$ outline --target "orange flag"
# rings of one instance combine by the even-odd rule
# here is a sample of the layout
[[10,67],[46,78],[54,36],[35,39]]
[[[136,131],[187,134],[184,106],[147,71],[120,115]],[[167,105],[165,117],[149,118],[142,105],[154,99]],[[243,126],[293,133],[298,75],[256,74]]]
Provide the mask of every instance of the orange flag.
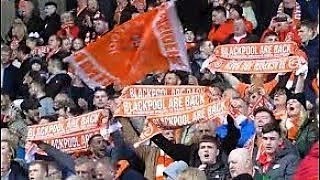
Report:
[[84,82],[93,87],[99,85],[108,85],[112,83],[126,85],[132,84],[144,78],[146,74],[154,72],[164,72],[170,70],[180,70],[190,72],[189,63],[182,33],[183,31],[177,16],[173,1],[169,2],[152,10],[140,15],[125,23],[116,27],[110,32],[106,34],[96,41],[91,43],[86,47],[75,54],[66,58],[64,62],[69,62],[71,66]]

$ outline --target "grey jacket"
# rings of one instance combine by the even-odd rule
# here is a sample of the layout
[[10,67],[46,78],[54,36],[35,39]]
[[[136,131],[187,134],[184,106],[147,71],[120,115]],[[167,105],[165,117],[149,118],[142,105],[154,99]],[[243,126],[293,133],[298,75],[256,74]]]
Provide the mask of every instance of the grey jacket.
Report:
[[267,173],[262,173],[262,169],[263,169],[260,163],[256,161],[255,168],[255,172],[254,179],[257,180],[267,179],[268,180],[291,180],[293,177],[296,168],[300,159],[296,148],[288,141],[287,142],[286,140],[284,149],[283,149],[277,153],[275,159],[271,164],[266,172]]

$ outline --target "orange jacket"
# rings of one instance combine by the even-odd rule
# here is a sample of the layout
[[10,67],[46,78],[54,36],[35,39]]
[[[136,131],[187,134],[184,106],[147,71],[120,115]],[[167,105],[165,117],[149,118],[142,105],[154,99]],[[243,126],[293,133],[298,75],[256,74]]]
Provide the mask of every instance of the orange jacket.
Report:
[[[224,23],[222,24],[217,28],[214,26],[212,28],[209,33],[208,38],[209,40],[213,42],[217,42],[219,44],[225,41],[230,35],[234,33],[234,29],[233,20],[229,19]],[[244,20],[246,28],[246,31],[249,33],[251,33],[253,29],[253,26],[251,22],[246,20]]]

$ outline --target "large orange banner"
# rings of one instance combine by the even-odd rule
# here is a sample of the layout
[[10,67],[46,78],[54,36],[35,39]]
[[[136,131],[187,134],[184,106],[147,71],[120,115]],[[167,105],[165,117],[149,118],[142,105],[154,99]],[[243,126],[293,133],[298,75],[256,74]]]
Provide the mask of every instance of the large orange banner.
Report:
[[87,150],[88,146],[88,142],[89,138],[95,134],[99,134],[102,127],[101,121],[103,117],[103,110],[98,110],[83,115],[72,118],[67,119],[49,123],[41,125],[28,126],[28,130],[27,141],[43,141],[62,151],[70,153],[77,151]]
[[99,85],[108,85],[112,83],[128,85],[132,84],[144,78],[146,74],[154,72],[165,72],[169,70],[180,70],[189,72],[190,70],[186,48],[185,48],[183,35],[173,2],[169,2],[138,16],[127,22],[114,28],[112,31],[107,33],[95,42],[91,43],[86,47],[75,54],[65,59],[65,61],[70,63],[76,74],[80,76],[89,86],[93,87]]

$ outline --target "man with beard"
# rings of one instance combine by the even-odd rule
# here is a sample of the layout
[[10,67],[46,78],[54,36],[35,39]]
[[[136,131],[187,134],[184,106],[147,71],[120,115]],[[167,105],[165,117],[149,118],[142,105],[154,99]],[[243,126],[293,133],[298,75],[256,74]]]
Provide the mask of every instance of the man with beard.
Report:
[[111,150],[112,149],[108,148],[108,142],[104,140],[104,138],[99,134],[98,134],[91,137],[88,142],[89,148],[90,153],[91,151],[91,159],[96,160],[100,159],[107,156],[111,157]]

